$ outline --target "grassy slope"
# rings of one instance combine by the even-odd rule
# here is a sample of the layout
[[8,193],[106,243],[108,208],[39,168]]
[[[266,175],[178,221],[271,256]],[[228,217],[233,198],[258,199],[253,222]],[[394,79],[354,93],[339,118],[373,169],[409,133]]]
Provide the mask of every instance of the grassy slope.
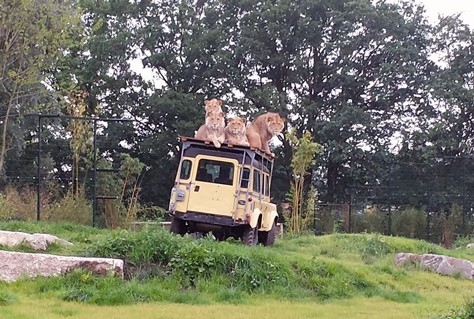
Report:
[[[109,319],[114,318],[182,318],[205,319],[222,318],[224,313],[226,318],[324,318],[429,318],[436,314],[445,314],[451,306],[460,307],[471,297],[474,286],[472,281],[441,276],[411,267],[400,269],[393,265],[394,252],[439,253],[474,260],[474,253],[466,249],[447,250],[435,245],[421,241],[367,234],[335,235],[316,237],[311,235],[280,240],[271,248],[258,247],[254,248],[244,247],[235,243],[207,243],[218,249],[233,251],[245,255],[252,254],[289,263],[297,262],[311,267],[326,266],[320,277],[307,278],[316,287],[323,287],[330,298],[326,299],[312,296],[296,296],[289,300],[276,293],[270,295],[254,294],[242,298],[238,304],[217,301],[210,294],[207,298],[206,282],[199,282],[194,302],[176,297],[162,301],[122,306],[104,306],[62,301],[53,293],[36,295],[31,288],[34,283],[26,282],[0,288],[0,300],[5,300],[5,294],[14,296],[13,302],[0,305],[0,318],[16,319],[95,318]],[[72,254],[79,253],[87,248],[90,244],[107,238],[109,231],[66,225],[10,223],[0,223],[0,229],[52,233],[75,243],[74,248],[53,247],[51,253]],[[375,289],[360,289],[361,293],[352,291],[360,282],[371,285]],[[333,275],[326,276],[328,268]],[[209,284],[208,290],[216,288]],[[184,293],[174,291],[175,295]],[[166,302],[174,299],[174,303]]]

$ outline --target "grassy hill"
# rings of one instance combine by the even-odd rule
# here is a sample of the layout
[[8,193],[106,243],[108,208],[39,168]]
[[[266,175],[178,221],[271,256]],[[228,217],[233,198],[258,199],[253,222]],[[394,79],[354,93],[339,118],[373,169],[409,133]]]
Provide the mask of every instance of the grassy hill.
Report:
[[292,238],[288,236],[281,239],[272,247],[245,247],[236,241],[216,242],[209,238],[199,240],[172,235],[159,227],[150,227],[140,231],[106,230],[68,224],[2,222],[0,229],[50,233],[75,243],[72,247],[52,246],[47,252],[57,254],[124,258],[126,281],[113,277],[96,277],[85,271],[76,271],[59,278],[42,278],[23,280],[10,284],[0,283],[0,318],[18,319],[92,318],[223,318],[305,318],[472,318],[462,314],[471,304],[474,285],[472,281],[459,278],[442,276],[424,271],[414,266],[399,268],[394,265],[394,257],[397,252],[436,253],[474,260],[474,251],[462,247],[449,250],[427,242],[372,234],[337,234],[322,236],[307,235]]

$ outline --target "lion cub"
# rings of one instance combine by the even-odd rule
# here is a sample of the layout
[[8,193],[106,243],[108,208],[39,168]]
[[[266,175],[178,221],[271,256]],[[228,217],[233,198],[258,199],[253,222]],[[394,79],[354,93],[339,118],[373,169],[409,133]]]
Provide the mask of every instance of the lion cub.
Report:
[[269,142],[272,137],[282,132],[284,128],[285,119],[281,117],[278,113],[268,112],[269,113],[262,114],[256,117],[247,127],[246,134],[250,147],[255,148],[261,149],[268,154],[274,155],[270,150],[269,146]]
[[246,131],[246,127],[245,120],[239,117],[229,118],[226,128],[225,126],[225,143],[233,145],[249,146],[249,143],[245,133]]
[[201,140],[212,141],[215,147],[219,148],[224,141],[225,137],[225,131],[224,133],[225,123],[224,116],[223,112],[210,111],[206,113],[205,124],[201,125],[194,137]]

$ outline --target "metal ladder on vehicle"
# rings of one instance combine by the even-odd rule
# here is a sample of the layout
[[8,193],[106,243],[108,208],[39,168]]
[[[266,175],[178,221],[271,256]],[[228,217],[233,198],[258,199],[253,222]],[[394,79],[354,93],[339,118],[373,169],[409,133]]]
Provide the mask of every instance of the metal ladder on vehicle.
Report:
[[245,203],[244,212],[246,212],[248,203],[250,182],[250,170],[248,176],[248,177],[244,179],[244,173],[245,157],[247,153],[244,149],[242,160],[238,167],[240,169],[240,173],[238,182],[238,186],[236,191],[234,205],[234,219],[238,209],[238,203],[240,196],[242,192],[242,188],[241,186],[245,181],[247,184],[245,198]]

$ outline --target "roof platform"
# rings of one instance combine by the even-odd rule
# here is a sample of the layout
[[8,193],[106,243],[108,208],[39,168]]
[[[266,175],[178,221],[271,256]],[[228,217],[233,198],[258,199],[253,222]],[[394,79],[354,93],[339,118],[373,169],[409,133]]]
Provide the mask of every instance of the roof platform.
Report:
[[179,138],[182,143],[185,143],[202,148],[207,148],[212,149],[218,151],[226,152],[239,151],[248,152],[252,152],[259,157],[268,161],[273,162],[274,156],[261,150],[257,148],[252,148],[248,146],[228,144],[229,143],[222,143],[220,148],[215,147],[211,141],[197,139],[191,137],[181,136]]

